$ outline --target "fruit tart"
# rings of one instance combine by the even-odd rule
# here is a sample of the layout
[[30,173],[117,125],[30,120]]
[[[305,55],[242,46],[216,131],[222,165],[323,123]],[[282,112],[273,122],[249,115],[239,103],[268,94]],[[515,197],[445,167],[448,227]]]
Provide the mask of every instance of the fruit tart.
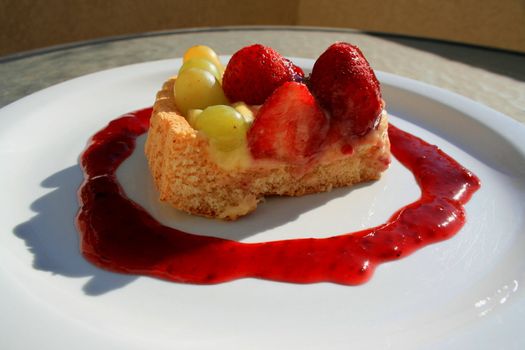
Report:
[[206,217],[234,220],[253,211],[264,197],[272,195],[299,196],[378,179],[390,162],[390,145],[388,135],[388,122],[378,80],[359,48],[347,43],[339,42],[330,46],[316,61],[310,75],[306,77],[303,70],[271,48],[257,44],[243,48],[234,54],[224,69],[213,50],[205,46],[194,46],[185,53],[178,75],[167,80],[157,95],[152,114],[145,150],[154,183],[160,194],[160,199],[185,212]]

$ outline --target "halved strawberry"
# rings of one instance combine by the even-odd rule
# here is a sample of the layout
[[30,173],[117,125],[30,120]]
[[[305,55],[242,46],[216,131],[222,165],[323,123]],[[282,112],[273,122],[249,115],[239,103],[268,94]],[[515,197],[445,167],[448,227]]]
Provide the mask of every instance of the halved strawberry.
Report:
[[255,44],[244,48],[235,53],[230,60],[225,70],[223,77],[223,89],[230,102],[234,103],[240,101],[253,105],[260,105],[272,94],[274,90],[285,82],[290,81],[296,81],[304,77],[303,71],[282,56],[273,49],[259,44]]
[[329,111],[333,122],[333,126],[340,135],[344,137],[361,136],[377,125],[380,113],[383,108],[379,83],[369,64],[358,47],[343,42],[339,42],[332,45],[318,58],[313,67],[309,83],[313,93],[318,99],[321,105]]
[[306,85],[296,82],[286,82],[278,88],[274,92],[266,101],[257,114],[254,122],[247,135],[249,147],[253,157],[257,159],[266,158],[284,161],[297,164],[304,163],[318,151],[326,136],[329,128],[329,121],[310,92]]

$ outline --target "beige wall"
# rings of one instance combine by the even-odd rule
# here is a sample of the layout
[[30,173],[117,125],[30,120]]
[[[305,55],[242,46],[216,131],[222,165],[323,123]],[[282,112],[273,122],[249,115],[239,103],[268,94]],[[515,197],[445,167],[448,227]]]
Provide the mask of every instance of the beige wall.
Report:
[[411,35],[462,42],[525,52],[525,0],[376,0],[360,1],[336,0],[330,1],[330,6],[318,6],[319,1],[313,0],[302,0],[300,8],[298,21],[303,25],[346,27],[351,27],[374,31]]
[[179,28],[236,25],[297,25],[353,28],[450,40],[525,52],[525,0],[461,0],[449,1],[427,0],[375,0],[363,1],[341,0],[326,1],[314,0],[275,0],[251,1],[217,0],[15,0],[0,0],[0,55],[70,42],[109,36]]

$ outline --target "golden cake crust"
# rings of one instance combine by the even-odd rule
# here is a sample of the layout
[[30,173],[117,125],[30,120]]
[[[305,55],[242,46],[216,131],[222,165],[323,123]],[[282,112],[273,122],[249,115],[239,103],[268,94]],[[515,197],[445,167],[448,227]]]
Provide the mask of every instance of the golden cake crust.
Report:
[[256,209],[257,204],[267,195],[281,195],[294,196],[327,191],[337,187],[349,186],[356,183],[378,179],[383,171],[388,167],[390,156],[390,147],[387,130],[388,122],[384,112],[377,130],[373,130],[356,145],[351,155],[344,155],[337,152],[325,152],[310,165],[300,168],[277,162],[253,161],[247,166],[226,169],[218,165],[210,154],[207,138],[191,127],[183,116],[178,113],[175,106],[173,89],[175,78],[171,78],[163,86],[162,90],[158,92],[152,113],[145,151],[154,182],[160,194],[160,200],[167,202],[176,208],[192,214],[221,219],[234,220]]

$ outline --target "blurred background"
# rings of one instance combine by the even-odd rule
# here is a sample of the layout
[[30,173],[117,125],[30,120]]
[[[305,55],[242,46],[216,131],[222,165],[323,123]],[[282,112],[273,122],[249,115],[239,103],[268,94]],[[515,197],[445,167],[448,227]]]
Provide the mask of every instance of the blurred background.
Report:
[[217,0],[0,0],[0,57],[51,46],[101,38],[185,28],[221,26],[254,25],[312,26],[352,28],[371,32],[388,33],[450,41],[517,52],[525,52],[525,0],[459,0],[449,1],[427,0],[373,0],[365,1],[343,0],[324,1],[314,0],[275,0],[251,1]]

